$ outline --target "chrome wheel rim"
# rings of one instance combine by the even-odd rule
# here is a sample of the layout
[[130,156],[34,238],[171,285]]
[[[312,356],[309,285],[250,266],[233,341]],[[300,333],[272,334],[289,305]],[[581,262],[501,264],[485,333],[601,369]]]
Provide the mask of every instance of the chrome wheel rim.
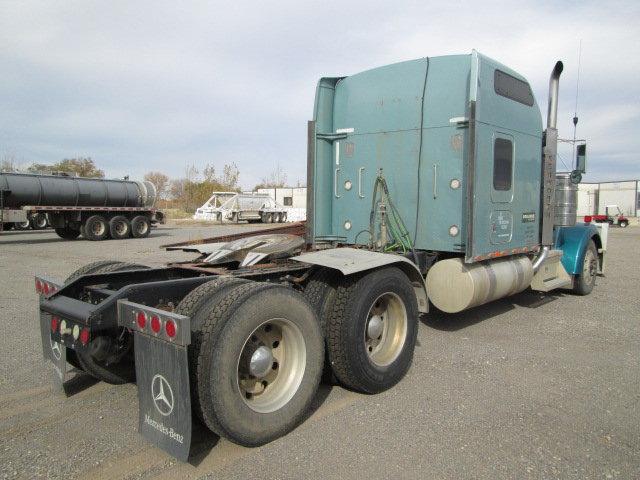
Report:
[[237,385],[239,394],[246,405],[254,411],[260,413],[270,413],[278,410],[288,403],[298,390],[304,375],[306,364],[306,347],[304,338],[299,328],[290,320],[283,318],[274,318],[262,323],[246,339],[237,362]]
[[585,257],[583,265],[583,278],[588,279],[588,283],[592,283],[595,279],[597,272],[597,260],[591,249],[588,249],[585,254]]
[[368,313],[364,334],[365,349],[371,362],[380,367],[388,366],[396,360],[402,351],[407,337],[408,322],[406,308],[403,301],[394,293],[388,292],[379,296],[373,303]]
[[102,222],[94,222],[92,226],[92,233],[97,236],[100,236],[104,234],[106,230],[106,225]]
[[127,226],[125,222],[124,221],[120,221],[116,223],[115,228],[116,232],[118,235],[122,235],[126,234],[127,230]]
[[142,235],[146,233],[147,231],[147,224],[144,222],[142,222],[138,224],[137,229],[138,234]]

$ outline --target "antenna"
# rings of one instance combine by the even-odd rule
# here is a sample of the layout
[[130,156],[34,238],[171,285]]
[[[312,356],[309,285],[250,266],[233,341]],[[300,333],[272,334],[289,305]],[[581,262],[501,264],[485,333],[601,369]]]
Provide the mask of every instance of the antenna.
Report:
[[573,144],[572,142],[573,150],[573,157],[571,161],[572,167],[576,157],[576,134],[578,121],[577,110],[578,106],[579,88],[580,75],[581,63],[581,50],[582,40],[581,38],[579,43],[578,58],[578,66],[577,73],[576,88],[575,105],[573,121],[574,128],[573,137]]

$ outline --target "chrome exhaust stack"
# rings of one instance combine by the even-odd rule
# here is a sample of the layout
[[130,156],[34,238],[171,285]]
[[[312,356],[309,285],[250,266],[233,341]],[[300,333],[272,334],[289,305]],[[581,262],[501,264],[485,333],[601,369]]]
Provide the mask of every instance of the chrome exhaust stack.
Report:
[[550,77],[549,84],[549,97],[548,102],[547,125],[547,129],[556,129],[557,125],[557,115],[559,91],[559,82],[560,76],[563,70],[563,65],[562,61],[557,61]]
[[544,133],[544,143],[542,167],[541,204],[541,217],[540,221],[541,239],[541,243],[544,247],[553,245],[553,231],[555,220],[556,161],[557,151],[557,116],[559,93],[559,82],[560,76],[563,70],[563,63],[559,60],[555,65],[550,77],[549,84],[549,95],[548,106],[547,127]]

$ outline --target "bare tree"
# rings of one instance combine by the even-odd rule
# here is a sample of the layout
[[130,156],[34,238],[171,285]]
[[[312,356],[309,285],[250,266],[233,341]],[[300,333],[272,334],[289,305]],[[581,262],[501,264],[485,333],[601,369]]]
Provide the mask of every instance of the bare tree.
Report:
[[145,173],[144,180],[151,182],[156,188],[158,198],[166,198],[167,190],[169,186],[169,177],[161,172],[157,171],[153,171],[146,174]]
[[270,173],[268,177],[263,177],[260,183],[255,186],[254,190],[261,188],[278,188],[285,187],[287,183],[287,176],[279,164],[278,164],[274,170]]

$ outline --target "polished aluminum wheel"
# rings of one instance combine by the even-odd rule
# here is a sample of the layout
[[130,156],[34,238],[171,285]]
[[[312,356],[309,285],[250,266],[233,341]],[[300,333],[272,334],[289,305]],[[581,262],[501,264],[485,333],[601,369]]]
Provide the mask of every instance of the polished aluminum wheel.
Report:
[[407,337],[408,320],[405,305],[397,294],[389,292],[381,295],[375,300],[369,311],[365,328],[364,337],[365,347],[370,359],[376,366],[383,367],[389,365],[395,361],[402,351]]
[[586,282],[590,284],[594,282],[597,274],[598,265],[598,261],[592,249],[586,249],[585,256],[583,264],[583,271],[582,275]]
[[238,359],[237,376],[237,383],[240,395],[246,404],[253,410],[260,413],[268,413],[276,411],[288,403],[295,394],[300,386],[304,375],[306,362],[306,347],[304,338],[299,328],[292,322],[283,318],[275,318],[263,323],[253,331],[246,341]]

